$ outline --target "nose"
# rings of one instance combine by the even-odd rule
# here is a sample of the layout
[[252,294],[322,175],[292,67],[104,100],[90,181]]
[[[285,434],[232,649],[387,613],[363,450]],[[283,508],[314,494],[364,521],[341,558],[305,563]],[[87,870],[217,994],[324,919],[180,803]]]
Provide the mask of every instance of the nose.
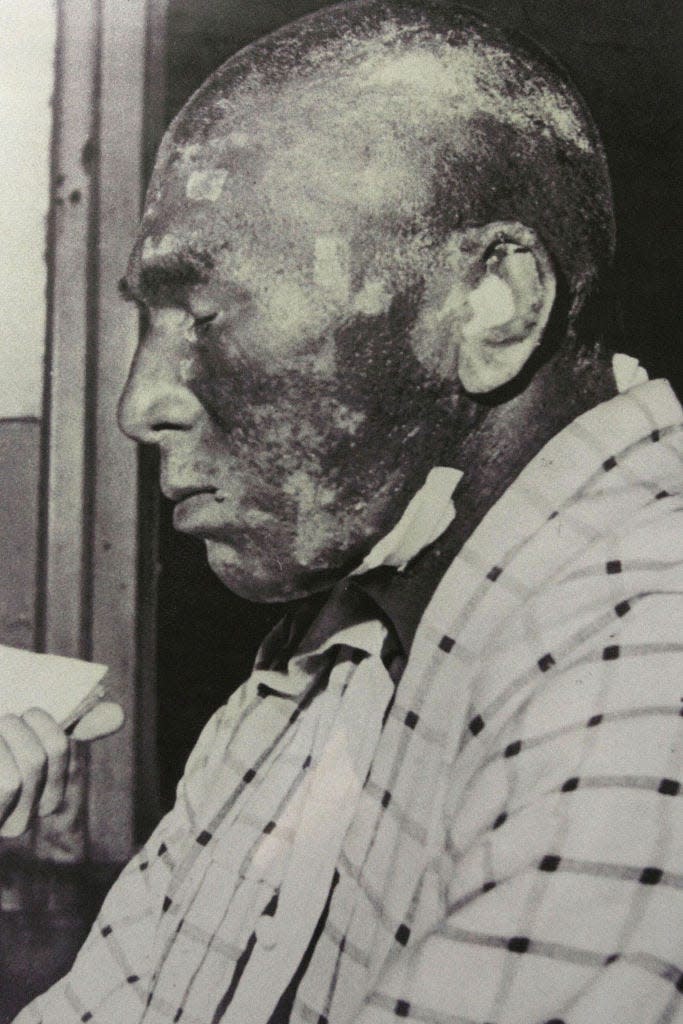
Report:
[[202,413],[202,405],[182,378],[182,365],[185,355],[175,339],[166,332],[151,326],[138,347],[118,406],[118,423],[123,432],[136,441],[147,444],[161,444],[171,432],[191,430]]

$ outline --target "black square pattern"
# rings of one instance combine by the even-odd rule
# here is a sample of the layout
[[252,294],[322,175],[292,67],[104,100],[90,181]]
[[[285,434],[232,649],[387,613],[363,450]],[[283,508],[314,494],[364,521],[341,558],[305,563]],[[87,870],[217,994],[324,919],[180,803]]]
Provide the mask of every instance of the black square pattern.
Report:
[[477,715],[469,722],[469,729],[472,735],[476,736],[484,729],[485,725],[483,718],[479,715]]
[[623,617],[630,611],[631,607],[630,602],[626,600],[619,603],[615,606],[615,612],[618,617]]
[[530,941],[527,937],[515,936],[508,941],[507,947],[509,951],[521,954],[527,952],[530,945]]
[[645,867],[641,873],[639,880],[641,884],[650,885],[657,885],[661,880],[664,872],[660,869],[655,867]]
[[439,643],[439,649],[445,653],[449,653],[455,645],[455,641],[450,637],[448,635],[444,635],[441,639]]
[[196,841],[199,845],[204,846],[208,845],[212,838],[212,834],[204,829],[197,837]]
[[662,795],[675,796],[680,792],[680,783],[675,780],[665,778],[661,780],[657,791]]
[[412,710],[407,713],[405,717],[404,722],[407,727],[414,730],[419,720],[419,716]]
[[508,758],[516,756],[520,753],[522,746],[522,742],[519,740],[511,743],[505,748],[504,755],[507,759]]
[[538,661],[538,665],[539,669],[543,672],[547,672],[552,666],[556,664],[552,654],[546,652]]
[[602,656],[604,661],[614,660],[618,659],[620,654],[620,649],[618,645],[609,645],[604,648]]
[[395,1005],[394,1010],[394,1014],[399,1017],[408,1017],[410,1010],[410,1003],[404,1000],[398,1000]]
[[622,564],[620,560],[611,560],[606,562],[606,570],[607,574],[617,574],[622,572]]
[[410,935],[410,930],[406,924],[402,923],[397,930],[395,934],[396,941],[400,944],[404,946],[406,945],[409,939]]
[[617,464],[617,459],[613,456],[611,456],[603,462],[603,468],[605,472],[608,472],[615,468]]
[[545,855],[539,865],[539,869],[546,872],[555,872],[559,866],[561,861],[561,857],[556,855]]
[[565,781],[562,787],[562,792],[573,792],[578,788],[579,784],[579,777],[571,777]]
[[499,578],[503,571],[503,569],[496,565],[491,568],[487,574],[487,578],[492,582],[494,582]]

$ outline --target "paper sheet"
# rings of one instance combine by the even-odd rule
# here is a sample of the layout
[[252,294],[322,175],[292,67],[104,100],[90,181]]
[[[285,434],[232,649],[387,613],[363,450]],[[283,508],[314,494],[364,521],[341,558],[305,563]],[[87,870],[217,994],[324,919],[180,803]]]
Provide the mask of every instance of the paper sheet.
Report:
[[46,711],[65,729],[73,725],[104,696],[104,688],[101,683],[108,670],[107,666],[49,654],[40,654],[0,645],[0,717],[7,714],[19,715],[31,708],[38,707]]

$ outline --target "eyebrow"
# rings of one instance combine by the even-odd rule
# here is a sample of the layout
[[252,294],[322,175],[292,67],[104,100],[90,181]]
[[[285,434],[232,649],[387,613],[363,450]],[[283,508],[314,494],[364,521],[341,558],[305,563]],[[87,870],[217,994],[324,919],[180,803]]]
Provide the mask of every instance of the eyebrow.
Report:
[[214,263],[213,257],[206,251],[191,251],[187,252],[159,255],[142,263],[137,280],[132,281],[125,275],[119,282],[119,293],[124,300],[134,302],[139,305],[177,305],[187,290],[206,281]]

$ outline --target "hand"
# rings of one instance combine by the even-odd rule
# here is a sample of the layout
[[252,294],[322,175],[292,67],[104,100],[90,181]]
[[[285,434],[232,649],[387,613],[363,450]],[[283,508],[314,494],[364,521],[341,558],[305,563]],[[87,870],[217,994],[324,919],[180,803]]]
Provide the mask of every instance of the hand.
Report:
[[[21,715],[7,715],[0,718],[0,837],[13,838],[23,834],[36,816],[46,816],[57,810],[63,801],[68,771],[69,751],[69,740],[62,728],[44,710],[33,708]],[[71,734],[75,740],[89,741],[116,731],[123,723],[123,712],[119,705],[109,702],[100,702],[79,721]]]

